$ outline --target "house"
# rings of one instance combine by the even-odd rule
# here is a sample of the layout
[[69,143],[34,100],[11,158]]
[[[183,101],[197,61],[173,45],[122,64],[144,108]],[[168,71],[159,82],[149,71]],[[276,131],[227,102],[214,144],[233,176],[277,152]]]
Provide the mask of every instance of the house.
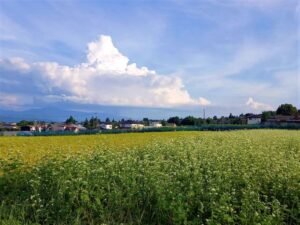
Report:
[[112,128],[112,124],[106,123],[101,123],[100,126],[101,129],[106,130],[111,130]]
[[174,123],[167,123],[166,126],[169,127],[175,127],[178,126]]
[[48,128],[49,131],[64,131],[66,127],[66,125],[65,124],[55,123],[56,124],[51,124]]
[[75,125],[78,127],[79,131],[83,131],[87,130],[87,128],[80,124]]
[[0,129],[3,130],[11,131],[15,131],[19,130],[19,128],[16,123],[3,123],[2,125],[1,123]]
[[149,124],[149,126],[154,128],[158,128],[162,127],[162,125],[160,121],[150,121]]
[[144,128],[144,124],[142,122],[138,121],[134,121],[128,120],[130,121],[125,121],[121,123],[120,124],[120,128],[127,129],[140,129]]
[[67,124],[66,126],[65,124],[65,129],[63,130],[68,131],[72,131],[76,133],[80,131],[86,130],[86,128],[79,124],[78,125],[76,124]]
[[24,125],[26,126],[21,126],[21,131],[29,131],[33,132],[37,131],[35,126],[33,125]]
[[40,132],[48,130],[47,129],[47,125],[41,125],[39,124],[35,126],[36,132]]
[[267,125],[298,125],[296,126],[300,125],[300,118],[293,116],[291,116],[277,115],[267,120],[264,124]]
[[252,125],[261,124],[261,115],[250,115],[248,116],[247,117],[247,123],[248,125]]
[[65,131],[72,131],[76,133],[77,132],[79,132],[79,128],[74,124],[67,124],[65,127]]

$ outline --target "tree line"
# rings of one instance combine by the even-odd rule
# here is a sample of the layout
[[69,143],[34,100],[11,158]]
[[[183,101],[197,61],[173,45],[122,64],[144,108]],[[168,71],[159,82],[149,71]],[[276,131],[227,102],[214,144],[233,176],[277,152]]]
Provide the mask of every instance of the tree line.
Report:
[[[182,118],[175,116],[171,117],[166,120],[164,119],[160,121],[163,126],[170,124],[175,124],[178,126],[198,126],[208,124],[247,124],[247,118],[253,114],[249,113],[236,116],[230,113],[228,117],[224,116],[218,117],[216,116],[205,118],[189,116]],[[286,116],[293,116],[296,118],[300,118],[300,108],[299,110],[291,104],[283,104],[278,107],[276,111],[263,111],[261,115],[262,122],[264,122],[271,118],[275,116],[281,115]],[[99,127],[101,123],[109,123],[113,125],[113,128],[117,127],[119,123],[125,122],[125,118],[118,121],[108,118],[102,121],[97,117],[92,116],[90,119],[86,118],[81,124],[88,129],[95,129]],[[42,121],[38,122],[22,120],[16,124],[20,127],[24,126],[33,125],[36,123],[41,124],[46,124]],[[79,122],[72,116],[68,117],[65,122],[67,124],[75,124]],[[149,126],[150,120],[149,118],[143,118],[142,122],[145,126]]]

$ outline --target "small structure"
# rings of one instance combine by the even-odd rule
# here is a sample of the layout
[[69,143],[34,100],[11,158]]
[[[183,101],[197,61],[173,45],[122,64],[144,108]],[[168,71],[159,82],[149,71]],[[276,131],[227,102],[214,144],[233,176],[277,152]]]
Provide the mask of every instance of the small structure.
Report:
[[250,115],[252,116],[248,116],[247,119],[247,124],[250,125],[254,125],[261,124],[261,115]]
[[291,116],[277,115],[267,120],[264,124],[269,125],[285,125],[283,126],[290,125],[300,125],[300,119],[299,117]]
[[47,129],[47,125],[46,124],[44,125],[39,124],[35,126],[36,132],[40,132],[48,130]]
[[55,123],[56,124],[51,124],[48,128],[49,131],[64,131],[66,127],[66,125],[65,124]]
[[68,131],[72,131],[76,133],[80,131],[86,130],[86,128],[79,124],[78,125],[76,124],[67,124],[66,126],[65,124],[65,129],[63,130]]
[[2,130],[11,131],[15,131],[19,130],[19,128],[16,123],[4,123],[0,125],[0,129]]
[[178,126],[174,123],[167,123],[166,126],[169,127],[175,127]]
[[162,125],[160,121],[150,121],[149,124],[149,126],[154,128],[158,128],[162,127]]
[[65,126],[65,131],[72,131],[76,133],[77,132],[79,132],[79,128],[74,124],[69,124]]
[[138,121],[134,121],[128,120],[130,121],[125,121],[121,123],[120,124],[120,128],[127,129],[140,129],[144,128],[144,124],[142,122]]
[[35,132],[36,131],[36,127],[33,125],[24,125],[26,126],[21,126],[21,131],[28,131]]
[[101,123],[100,126],[101,129],[106,130],[111,130],[112,128],[112,124],[108,123]]

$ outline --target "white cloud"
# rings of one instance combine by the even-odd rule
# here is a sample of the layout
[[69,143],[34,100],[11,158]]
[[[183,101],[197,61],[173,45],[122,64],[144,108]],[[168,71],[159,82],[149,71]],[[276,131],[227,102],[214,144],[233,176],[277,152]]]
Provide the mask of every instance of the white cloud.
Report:
[[249,97],[248,102],[247,100],[246,105],[250,107],[251,109],[256,110],[273,110],[273,107],[267,104],[259,102],[253,101],[255,100],[251,97]]
[[24,73],[34,81],[34,87],[44,94],[46,98],[66,100],[82,103],[117,105],[146,106],[157,107],[166,107],[184,105],[209,105],[211,102],[204,98],[197,100],[193,99],[185,89],[181,79],[177,77],[166,76],[157,74],[156,72],[144,67],[139,68],[135,63],[129,64],[129,60],[126,56],[122,55],[112,42],[111,37],[102,35],[97,41],[88,43],[87,62],[72,67],[59,64],[55,62],[39,62],[28,64],[22,59],[18,58],[0,61],[0,66],[5,69],[14,70]]
[[12,95],[8,95],[1,93],[0,96],[0,105],[3,106],[7,107],[15,105],[18,105],[19,103],[18,98],[16,96]]
[[200,97],[199,100],[200,105],[202,106],[206,106],[211,105],[211,102],[208,100],[202,97]]
[[7,69],[12,70],[16,70],[22,72],[28,72],[30,68],[30,67],[23,59],[18,57],[13,57],[15,58],[5,59],[0,59],[0,66]]
[[16,94],[9,94],[1,92],[0,93],[0,107],[7,109],[18,109],[22,107],[23,105],[27,104],[32,103],[30,99],[26,98],[25,96],[21,96]]

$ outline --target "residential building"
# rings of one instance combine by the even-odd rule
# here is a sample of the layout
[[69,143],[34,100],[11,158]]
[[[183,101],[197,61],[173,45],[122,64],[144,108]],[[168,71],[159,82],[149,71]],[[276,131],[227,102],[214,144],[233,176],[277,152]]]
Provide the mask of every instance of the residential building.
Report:
[[254,125],[261,124],[261,115],[251,115],[247,117],[247,124],[250,125]]
[[168,123],[167,122],[166,127],[175,127],[178,126],[174,123]]
[[3,130],[11,131],[15,131],[19,130],[19,128],[16,123],[3,123],[0,125],[0,129]]
[[33,132],[37,131],[36,126],[32,125],[27,125],[25,126],[21,126],[20,130],[21,128],[21,131],[29,131]]
[[138,121],[134,121],[128,120],[130,121],[125,121],[120,123],[120,128],[127,129],[140,129],[144,128],[144,124],[142,122]]
[[300,119],[299,117],[291,116],[277,115],[267,120],[264,124],[269,125],[300,125]]
[[149,121],[149,126],[154,128],[158,128],[163,126],[162,125],[160,121],[156,121],[152,120],[154,121]]
[[64,131],[66,127],[66,125],[61,123],[54,123],[56,124],[51,124],[48,128],[49,131]]
[[100,123],[100,128],[104,130],[111,130],[112,128],[112,124],[108,123],[102,123],[101,125]]

